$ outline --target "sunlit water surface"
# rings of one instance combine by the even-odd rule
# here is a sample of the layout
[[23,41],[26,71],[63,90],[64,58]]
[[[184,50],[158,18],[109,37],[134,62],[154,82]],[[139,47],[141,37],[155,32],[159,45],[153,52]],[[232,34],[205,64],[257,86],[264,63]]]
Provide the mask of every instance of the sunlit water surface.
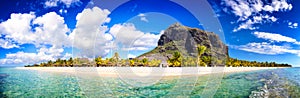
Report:
[[[211,82],[215,82],[210,78],[210,75],[200,76],[196,78],[192,76],[186,77],[181,77],[163,78],[151,85],[143,86],[139,86],[133,85],[126,80],[114,77],[107,77],[91,76],[78,74],[56,73],[28,70],[22,70],[14,68],[0,68],[0,97],[18,98],[23,97],[29,98],[36,97],[79,97],[77,98],[88,97],[92,98],[97,97],[175,97],[191,97],[198,98],[202,96],[206,90],[210,88]],[[218,88],[214,89],[217,92],[213,92],[209,95],[217,98],[222,97],[227,97],[231,98],[234,97],[247,98],[255,96],[260,93],[268,94],[276,97],[288,96],[296,98],[300,97],[299,89],[300,81],[300,68],[288,68],[286,69],[282,69],[268,70],[249,72],[228,74],[221,77],[221,80],[216,84]]]

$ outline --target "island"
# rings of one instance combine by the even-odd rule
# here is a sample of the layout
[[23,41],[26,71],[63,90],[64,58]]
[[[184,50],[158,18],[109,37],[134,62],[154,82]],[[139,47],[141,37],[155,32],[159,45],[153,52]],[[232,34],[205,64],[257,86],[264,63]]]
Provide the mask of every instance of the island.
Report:
[[141,55],[135,58],[130,58],[122,59],[117,52],[110,58],[104,58],[100,56],[93,59],[87,58],[80,58],[58,59],[54,61],[49,61],[38,64],[29,65],[25,65],[25,67],[292,67],[292,65],[286,64],[280,64],[273,62],[262,62],[241,60],[234,58],[230,57],[228,51],[228,47],[220,39],[218,35],[212,32],[209,32],[195,28],[184,26],[178,23],[175,23],[166,29],[159,39],[157,43],[157,47],[152,50]]

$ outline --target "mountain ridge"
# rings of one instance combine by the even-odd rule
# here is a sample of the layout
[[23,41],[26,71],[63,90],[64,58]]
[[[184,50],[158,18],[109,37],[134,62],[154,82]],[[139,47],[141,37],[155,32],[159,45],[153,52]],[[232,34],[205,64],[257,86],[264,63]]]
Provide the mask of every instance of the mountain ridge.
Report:
[[197,57],[197,45],[201,45],[207,47],[207,51],[202,55],[212,57],[219,61],[226,62],[224,61],[228,56],[229,58],[228,51],[228,46],[225,45],[220,39],[218,35],[212,32],[209,32],[195,28],[184,26],[178,23],[175,23],[168,27],[161,36],[157,43],[158,46],[156,47],[152,50],[137,57],[137,58],[141,59],[144,58],[153,59],[158,58],[163,55],[164,56],[168,58],[172,55],[173,52],[178,51],[185,57]]

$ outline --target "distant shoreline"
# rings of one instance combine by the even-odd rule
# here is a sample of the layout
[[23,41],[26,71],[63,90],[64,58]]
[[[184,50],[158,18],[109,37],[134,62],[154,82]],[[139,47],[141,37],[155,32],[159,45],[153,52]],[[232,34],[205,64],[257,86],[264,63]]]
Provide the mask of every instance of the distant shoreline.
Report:
[[163,77],[176,76],[197,76],[218,73],[222,73],[224,74],[229,73],[246,72],[263,70],[267,70],[283,68],[291,68],[289,67],[197,67],[168,67],[164,68],[156,67],[16,67],[17,69],[24,70],[33,70],[47,72],[61,73],[80,74],[84,74],[97,76],[97,75],[101,77],[119,77],[117,76],[131,77],[142,76],[140,77],[155,76]]

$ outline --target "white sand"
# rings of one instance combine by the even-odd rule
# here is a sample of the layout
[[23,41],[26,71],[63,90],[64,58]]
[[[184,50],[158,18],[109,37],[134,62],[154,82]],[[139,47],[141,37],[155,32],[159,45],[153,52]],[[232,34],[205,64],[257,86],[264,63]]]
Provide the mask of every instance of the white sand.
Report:
[[280,67],[197,67],[171,67],[167,68],[151,67],[17,67],[17,69],[26,70],[32,70],[48,72],[62,73],[81,74],[90,74],[97,75],[105,77],[124,76],[141,76],[139,77],[157,76],[164,77],[169,76],[173,76],[194,75],[202,75],[216,73],[223,74],[227,73],[242,72],[252,71],[261,70],[278,69]]

